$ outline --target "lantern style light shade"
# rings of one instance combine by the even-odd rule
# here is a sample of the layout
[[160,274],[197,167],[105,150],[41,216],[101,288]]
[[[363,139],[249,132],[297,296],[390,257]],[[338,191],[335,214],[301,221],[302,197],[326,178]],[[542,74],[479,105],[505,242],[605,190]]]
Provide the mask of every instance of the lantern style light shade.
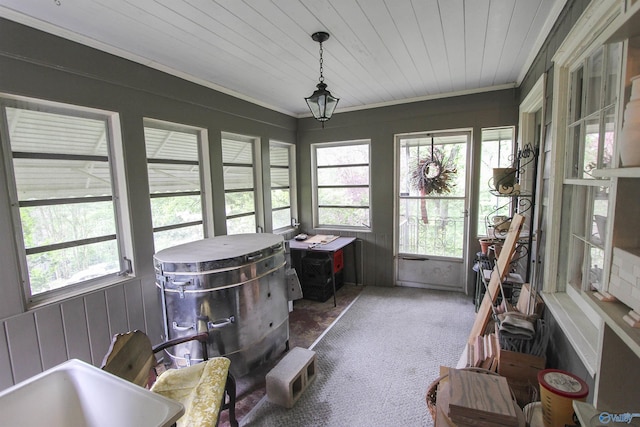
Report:
[[320,82],[313,94],[305,99],[310,110],[316,120],[324,122],[330,119],[338,103],[339,99],[334,97],[326,88],[328,86],[324,83]]
[[339,99],[335,97],[327,90],[327,86],[324,82],[323,69],[323,50],[322,43],[329,38],[329,34],[325,32],[317,32],[311,35],[312,39],[320,44],[320,75],[319,82],[316,89],[311,96],[304,98],[311,112],[315,119],[321,122],[324,127],[324,122],[330,119],[338,103]]

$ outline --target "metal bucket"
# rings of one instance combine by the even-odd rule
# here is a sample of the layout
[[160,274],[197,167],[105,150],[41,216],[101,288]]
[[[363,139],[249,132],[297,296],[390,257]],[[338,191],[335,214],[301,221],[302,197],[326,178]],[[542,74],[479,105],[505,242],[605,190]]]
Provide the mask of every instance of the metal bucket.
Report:
[[[214,237],[168,248],[157,253],[154,257],[155,275],[163,310],[165,334],[168,340],[204,331],[210,331],[207,349],[209,357],[224,356],[231,359],[231,372],[237,376],[243,376],[261,364],[276,357],[286,349],[289,337],[287,284],[285,276],[285,255],[283,237],[271,234],[242,234]],[[166,353],[177,367],[185,366],[202,360],[202,351],[199,342],[189,342],[175,347]]]

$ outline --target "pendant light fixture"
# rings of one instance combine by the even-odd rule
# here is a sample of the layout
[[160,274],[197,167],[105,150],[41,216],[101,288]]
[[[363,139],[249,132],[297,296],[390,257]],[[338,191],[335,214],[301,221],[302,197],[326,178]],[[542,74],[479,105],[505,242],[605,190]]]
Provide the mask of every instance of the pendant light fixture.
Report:
[[327,89],[327,85],[324,83],[323,68],[323,50],[322,43],[329,38],[329,34],[325,32],[317,32],[311,35],[312,39],[320,44],[320,73],[319,82],[316,89],[313,94],[305,99],[309,108],[315,119],[321,122],[324,128],[324,122],[330,119],[337,105],[339,98],[335,98]]

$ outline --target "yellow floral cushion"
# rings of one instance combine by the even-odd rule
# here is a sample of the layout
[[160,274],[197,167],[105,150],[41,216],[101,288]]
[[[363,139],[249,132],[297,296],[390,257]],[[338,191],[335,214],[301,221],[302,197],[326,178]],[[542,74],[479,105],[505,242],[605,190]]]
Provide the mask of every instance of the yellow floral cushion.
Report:
[[185,413],[177,422],[177,427],[212,427],[216,425],[220,407],[222,403],[228,371],[230,364],[230,359],[223,357],[216,357],[202,363],[179,369],[170,369],[160,375],[152,387],[151,390],[166,397],[177,401],[183,404],[185,408]]

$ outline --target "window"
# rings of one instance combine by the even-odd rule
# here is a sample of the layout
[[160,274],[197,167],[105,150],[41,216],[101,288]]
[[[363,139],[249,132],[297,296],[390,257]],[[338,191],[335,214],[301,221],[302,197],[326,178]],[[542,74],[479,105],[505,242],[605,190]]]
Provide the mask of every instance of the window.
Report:
[[9,189],[12,199],[15,227],[18,231],[17,251],[22,254],[21,272],[27,298],[30,304],[44,301],[52,297],[111,281],[122,271],[127,270],[121,227],[126,218],[120,215],[126,202],[115,184],[125,180],[116,178],[116,166],[121,159],[120,146],[114,144],[113,137],[117,118],[114,114],[56,104],[26,100],[4,99],[2,105],[4,151],[12,153],[7,165]]
[[200,150],[202,130],[150,120],[146,120],[144,129],[150,192],[150,197],[155,251],[204,238],[203,209],[201,186]]
[[291,203],[295,198],[295,186],[293,185],[295,177],[294,171],[295,159],[294,145],[272,141],[270,144],[270,169],[271,191],[272,225],[272,230],[274,231],[286,229],[292,227],[292,222],[297,215],[295,208],[295,203]]
[[260,188],[256,180],[260,177],[257,153],[258,139],[224,132],[222,136],[222,146],[227,229],[227,234],[252,233],[263,229],[263,224],[258,219],[260,215],[256,208],[262,205],[258,199],[262,195],[255,189]]
[[498,215],[511,216],[510,206],[511,198],[500,197],[493,195],[489,189],[492,188],[491,181],[493,177],[493,168],[500,168],[509,167],[513,164],[514,156],[514,127],[507,127],[503,128],[488,128],[482,129],[480,179],[479,198],[478,235],[486,235],[491,234],[488,229],[491,224],[492,226],[491,216]]
[[315,214],[314,223],[316,227],[341,227],[365,229],[369,229],[371,224],[370,213],[370,169],[369,150],[370,142],[366,140],[335,143],[312,144],[312,154],[315,172],[314,179],[314,200]]
[[565,161],[565,176],[563,188],[563,201],[561,242],[566,242],[569,250],[561,251],[560,265],[568,266],[563,272],[565,280],[560,281],[584,290],[602,289],[602,279],[605,266],[608,262],[605,252],[607,221],[609,206],[609,179],[595,179],[592,171],[611,167],[613,156],[618,80],[621,69],[621,44],[602,46],[581,62],[570,74],[569,82],[570,86],[569,117],[567,139],[567,155]]

